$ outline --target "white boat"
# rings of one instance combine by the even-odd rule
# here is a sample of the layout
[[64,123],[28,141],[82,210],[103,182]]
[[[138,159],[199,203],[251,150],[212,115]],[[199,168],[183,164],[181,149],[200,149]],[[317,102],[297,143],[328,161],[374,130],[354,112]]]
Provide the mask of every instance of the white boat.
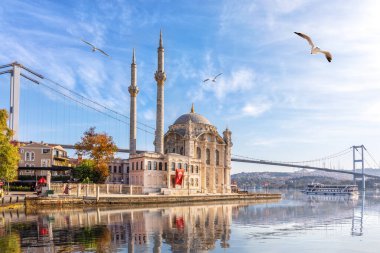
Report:
[[357,195],[358,193],[358,186],[356,185],[334,185],[314,184],[310,184],[302,191],[307,194],[324,195]]

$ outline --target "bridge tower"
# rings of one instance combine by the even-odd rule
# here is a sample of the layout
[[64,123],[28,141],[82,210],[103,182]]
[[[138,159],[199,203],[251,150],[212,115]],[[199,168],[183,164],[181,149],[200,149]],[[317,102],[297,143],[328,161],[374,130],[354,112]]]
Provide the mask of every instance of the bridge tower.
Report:
[[[360,145],[362,146],[354,146],[352,147],[353,151],[353,171],[355,174],[356,170],[361,168],[362,174],[362,190],[365,191],[365,185],[364,166],[364,149],[365,149],[364,145]],[[356,184],[356,177],[354,174],[353,177],[354,184]],[[357,168],[357,164],[359,165]]]
[[36,76],[43,79],[43,76],[25,67],[17,62],[13,62],[13,63],[0,66],[0,69],[12,67],[10,69],[0,72],[0,75],[8,73],[11,75],[10,82],[10,96],[9,119],[9,128],[13,131],[13,135],[12,140],[19,140],[19,123],[20,101],[20,80],[21,76],[39,85],[39,82],[21,73],[21,68]]

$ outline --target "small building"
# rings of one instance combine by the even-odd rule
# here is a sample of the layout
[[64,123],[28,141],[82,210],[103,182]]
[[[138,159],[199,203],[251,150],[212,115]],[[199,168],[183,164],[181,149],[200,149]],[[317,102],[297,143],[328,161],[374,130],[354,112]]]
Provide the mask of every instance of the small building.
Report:
[[[19,170],[19,175],[42,176],[46,176],[48,170],[38,170],[36,171],[32,168],[36,167],[40,167],[47,168],[56,166],[57,167],[70,167],[69,159],[67,153],[65,149],[58,145],[54,145],[43,143],[39,143],[32,142],[28,143],[19,143],[19,152],[20,158],[18,167],[30,167],[30,170]],[[53,171],[53,176],[57,175],[64,172]]]
[[109,175],[106,181],[106,183],[128,184],[129,184],[129,164],[128,159],[114,158],[108,165],[109,171]]

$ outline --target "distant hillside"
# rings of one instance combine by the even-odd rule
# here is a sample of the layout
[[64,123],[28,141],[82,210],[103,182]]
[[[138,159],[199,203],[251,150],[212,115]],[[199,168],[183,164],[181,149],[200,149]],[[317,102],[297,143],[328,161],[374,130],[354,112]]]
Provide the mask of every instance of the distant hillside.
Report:
[[[302,188],[311,183],[334,184],[352,184],[352,176],[348,174],[324,172],[325,171],[319,171],[302,170],[295,172],[254,172],[233,174],[230,179],[237,184],[239,188],[264,187],[275,188]],[[367,179],[367,187],[372,187],[376,183],[380,183],[380,179]],[[365,172],[366,173],[374,175],[380,175],[380,169],[366,169]]]

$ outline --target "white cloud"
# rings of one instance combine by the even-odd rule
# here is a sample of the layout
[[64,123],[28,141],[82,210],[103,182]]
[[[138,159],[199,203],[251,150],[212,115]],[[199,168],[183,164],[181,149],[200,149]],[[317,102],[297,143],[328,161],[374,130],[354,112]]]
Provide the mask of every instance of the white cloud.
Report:
[[143,115],[144,119],[149,121],[154,120],[155,120],[156,116],[155,111],[154,111],[150,109],[146,110],[145,110],[142,115]]
[[219,80],[214,84],[212,82],[213,88],[211,85],[211,90],[220,101],[232,93],[243,92],[252,89],[255,85],[255,81],[256,77],[255,73],[252,69],[246,68],[240,68],[230,74],[224,73],[223,77],[221,76]]
[[271,108],[271,104],[268,102],[261,101],[263,102],[253,103],[246,103],[244,107],[242,109],[242,115],[246,116],[250,116],[257,117],[259,116],[270,109]]

